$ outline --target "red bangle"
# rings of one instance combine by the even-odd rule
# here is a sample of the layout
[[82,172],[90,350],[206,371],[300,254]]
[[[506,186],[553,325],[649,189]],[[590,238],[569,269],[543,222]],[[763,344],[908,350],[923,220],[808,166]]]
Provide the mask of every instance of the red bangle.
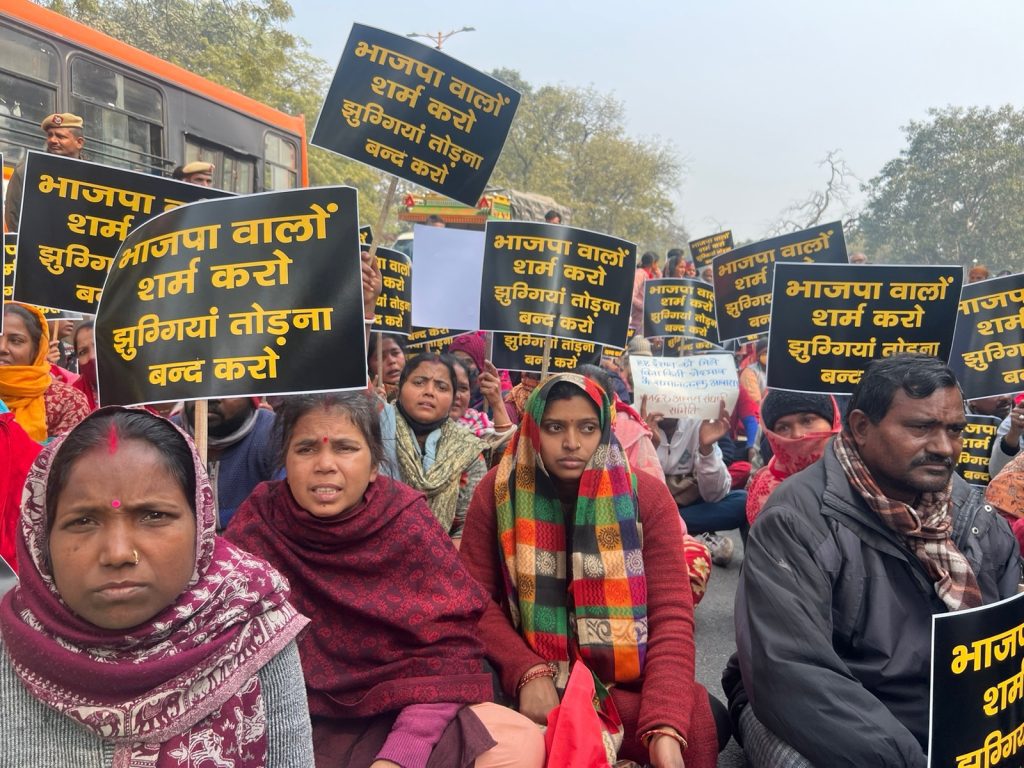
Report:
[[684,737],[674,731],[667,728],[655,728],[649,730],[642,734],[639,740],[642,746],[649,749],[649,745],[655,736],[667,736],[677,741],[680,745],[682,751],[686,751],[688,744]]
[[550,678],[554,678],[555,674],[551,667],[545,667],[526,672],[521,678],[516,689],[517,695],[526,684],[535,680],[545,677]]

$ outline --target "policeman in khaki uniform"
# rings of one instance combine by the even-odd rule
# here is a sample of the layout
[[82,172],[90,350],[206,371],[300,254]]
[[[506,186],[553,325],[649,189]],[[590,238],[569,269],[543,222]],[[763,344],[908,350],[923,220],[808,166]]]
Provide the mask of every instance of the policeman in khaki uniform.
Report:
[[[78,159],[80,158],[85,142],[83,131],[83,118],[70,113],[56,113],[48,116],[41,123],[40,127],[46,136],[45,149],[47,153]],[[23,187],[24,161],[15,168],[10,180],[4,215],[4,222],[8,231],[17,231]]]
[[212,175],[215,168],[214,164],[207,162],[195,161],[178,168],[172,177],[193,184],[207,187],[211,187],[213,183],[213,179]]

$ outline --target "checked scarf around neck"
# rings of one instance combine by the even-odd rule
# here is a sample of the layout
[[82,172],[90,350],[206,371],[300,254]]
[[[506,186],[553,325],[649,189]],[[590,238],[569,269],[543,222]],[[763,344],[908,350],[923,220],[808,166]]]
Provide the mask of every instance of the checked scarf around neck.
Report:
[[834,450],[850,483],[877,514],[883,523],[903,538],[906,544],[919,560],[934,583],[935,592],[951,611],[975,607],[982,604],[980,589],[969,563],[953,542],[951,537],[952,519],[950,513],[951,483],[943,491],[922,493],[916,508],[885,496],[861,458],[851,437],[844,430],[833,442]]
[[433,444],[432,437],[427,439],[426,454],[421,450],[411,427],[396,406],[395,422],[396,434],[396,456],[402,481],[425,494],[428,505],[445,531],[450,532],[456,515],[462,475],[481,454],[485,444],[465,427],[445,418],[439,429],[439,436]]
[[[608,396],[594,381],[575,374],[562,374],[549,379],[528,398],[519,430],[500,461],[495,487],[498,538],[503,565],[502,571],[514,624],[537,655],[558,665],[557,687],[564,689],[572,662],[580,657],[602,682],[610,684],[633,681],[642,676],[647,646],[647,592],[638,521],[636,480],[612,431],[612,407]],[[572,520],[568,520],[540,454],[540,423],[553,385],[568,381],[596,406],[600,415],[601,440],[582,474]],[[566,552],[572,551],[571,568],[567,567]]]

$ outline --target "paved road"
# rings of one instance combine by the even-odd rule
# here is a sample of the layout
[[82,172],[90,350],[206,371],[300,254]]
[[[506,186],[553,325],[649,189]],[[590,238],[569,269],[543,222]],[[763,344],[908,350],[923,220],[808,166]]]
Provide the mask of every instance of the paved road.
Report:
[[[725,697],[721,687],[721,673],[729,657],[735,649],[733,622],[733,604],[742,556],[742,546],[738,532],[733,531],[730,535],[736,545],[732,563],[727,567],[714,567],[706,595],[696,609],[696,677],[711,693],[724,703]],[[733,739],[721,754],[718,763],[718,768],[743,768],[745,763],[741,749]]]

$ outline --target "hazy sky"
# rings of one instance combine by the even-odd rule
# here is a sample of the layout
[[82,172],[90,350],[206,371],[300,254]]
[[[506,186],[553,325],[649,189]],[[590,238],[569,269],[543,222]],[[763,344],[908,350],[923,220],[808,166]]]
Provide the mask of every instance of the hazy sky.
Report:
[[1024,4],[1018,0],[862,0],[840,3],[829,0],[722,0],[539,2],[386,0],[356,3],[339,0],[290,0],[296,14],[289,28],[309,41],[315,54],[336,65],[353,21],[399,33],[435,33],[472,25],[476,31],[455,35],[444,45],[445,52],[484,72],[501,66],[516,69],[533,85],[591,86],[614,94],[626,106],[629,134],[671,142],[687,168],[675,202],[682,219],[694,238],[731,227],[737,240],[761,237],[782,209],[823,187],[828,173],[818,165],[829,150],[838,149],[852,170],[866,182],[906,145],[901,127],[925,116],[928,107],[1013,105],[1024,109]]

